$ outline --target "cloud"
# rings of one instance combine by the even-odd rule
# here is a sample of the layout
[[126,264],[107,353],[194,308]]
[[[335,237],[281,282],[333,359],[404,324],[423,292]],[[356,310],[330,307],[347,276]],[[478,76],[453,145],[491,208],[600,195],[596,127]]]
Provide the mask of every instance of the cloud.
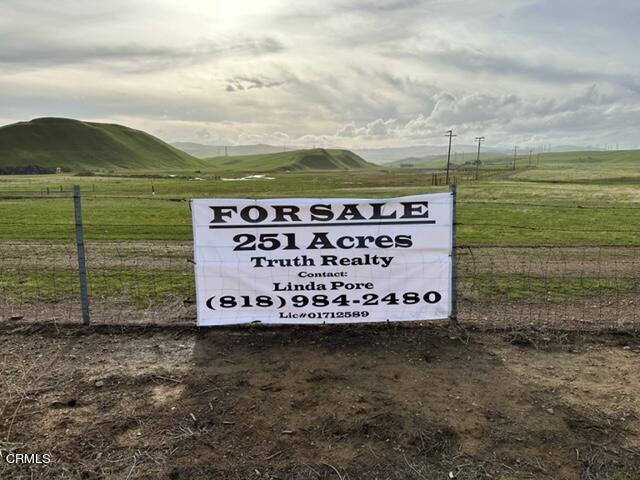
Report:
[[514,142],[544,138],[545,134],[554,138],[591,138],[603,131],[602,125],[603,119],[612,125],[628,124],[632,125],[640,121],[640,106],[626,106],[626,96],[613,91],[607,92],[596,85],[591,85],[581,93],[561,101],[550,98],[539,98],[529,99],[514,95],[469,94],[458,97],[447,93],[440,93],[434,98],[435,107],[430,114],[420,114],[403,122],[393,119],[377,119],[361,126],[351,121],[337,129],[335,138],[366,140],[376,138],[383,138],[396,143],[423,141],[438,141],[446,129],[452,128],[469,142],[475,135],[482,134],[490,138],[493,144],[507,145]]
[[352,122],[339,128],[336,133],[336,137],[370,139],[381,138],[385,138],[392,136],[397,127],[397,121],[394,119],[388,119],[384,120],[379,118],[361,127],[356,127],[355,123]]
[[289,135],[283,132],[277,132],[262,134],[249,133],[243,132],[236,136],[231,142],[237,145],[254,144],[267,144],[286,147],[287,146],[291,147],[293,140]]
[[0,64],[10,64],[37,67],[74,64],[119,63],[147,70],[167,67],[168,64],[173,65],[206,63],[223,57],[258,56],[282,51],[285,47],[274,38],[266,37],[257,39],[243,38],[225,42],[217,41],[203,41],[187,46],[158,46],[135,43],[107,45],[94,45],[44,44],[30,43],[17,45],[6,42],[0,43]]
[[271,88],[283,85],[287,81],[277,81],[266,78],[254,77],[239,76],[227,80],[227,84],[224,91],[231,92],[254,89]]
[[600,69],[587,69],[573,65],[560,65],[548,60],[547,62],[531,60],[523,56],[516,58],[511,56],[488,53],[471,48],[457,48],[442,44],[439,48],[428,50],[415,50],[407,51],[398,49],[381,51],[382,56],[395,58],[402,57],[454,70],[461,73],[470,73],[497,78],[503,78],[509,76],[531,81],[559,84],[582,83],[590,83],[600,81],[606,81],[621,85],[637,91],[640,84],[640,76],[625,72],[612,72]]
[[344,0],[336,3],[335,5],[342,10],[364,12],[370,12],[375,13],[382,12],[386,13],[404,11],[408,9],[412,10],[421,7],[427,8],[431,2],[423,0],[364,0],[348,1]]
[[0,28],[0,102],[3,119],[14,121],[53,115],[122,123],[152,131],[161,131],[167,140],[258,142],[356,147],[412,144],[426,141],[441,142],[444,130],[454,128],[461,136],[481,134],[501,142],[563,138],[563,142],[637,143],[636,127],[640,108],[640,69],[636,60],[640,33],[633,22],[640,8],[631,2],[605,3],[599,0],[583,0],[578,11],[568,0],[486,0],[480,3],[463,0],[333,0],[312,3],[289,0],[182,1],[156,0],[113,0],[96,4],[79,0],[4,0]]

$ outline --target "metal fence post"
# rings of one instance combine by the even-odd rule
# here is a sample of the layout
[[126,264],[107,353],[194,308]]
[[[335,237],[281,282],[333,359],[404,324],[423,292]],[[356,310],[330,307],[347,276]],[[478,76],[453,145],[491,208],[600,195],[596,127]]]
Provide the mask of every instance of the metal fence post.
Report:
[[73,185],[73,191],[75,218],[75,223],[76,241],[78,261],[78,269],[80,285],[80,291],[82,310],[82,316],[83,324],[89,325],[90,321],[88,289],[84,240],[81,208],[80,185]]
[[457,190],[455,182],[449,185],[449,190],[452,196],[452,214],[451,241],[451,283],[450,292],[451,300],[449,322],[450,327],[458,327],[457,310],[457,277],[456,254],[456,196]]

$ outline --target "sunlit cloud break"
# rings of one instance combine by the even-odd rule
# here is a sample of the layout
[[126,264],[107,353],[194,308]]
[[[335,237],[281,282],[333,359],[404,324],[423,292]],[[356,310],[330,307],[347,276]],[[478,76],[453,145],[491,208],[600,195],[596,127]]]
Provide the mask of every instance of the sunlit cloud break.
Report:
[[592,146],[613,145],[629,148],[638,146],[637,126],[640,122],[640,68],[635,47],[640,41],[636,24],[640,16],[640,5],[630,2],[568,1],[490,0],[486,2],[398,0],[335,0],[319,3],[284,1],[153,1],[127,2],[116,0],[100,5],[78,0],[5,0],[0,25],[0,121],[8,123],[44,116],[60,116],[119,123],[149,131],[169,141],[192,141],[223,144],[266,143],[312,146],[376,147],[443,143],[443,131],[454,127],[460,143],[470,143],[481,133],[494,146],[555,144]]

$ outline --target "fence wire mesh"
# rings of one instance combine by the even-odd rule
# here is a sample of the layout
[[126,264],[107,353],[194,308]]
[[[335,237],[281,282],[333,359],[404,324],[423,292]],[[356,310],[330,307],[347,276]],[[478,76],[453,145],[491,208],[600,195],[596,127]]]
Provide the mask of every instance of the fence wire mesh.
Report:
[[640,246],[469,246],[458,248],[459,317],[468,323],[490,326],[539,326],[588,330],[604,328],[634,328],[639,319],[638,304],[640,297]]
[[[570,328],[585,330],[608,328],[635,328],[640,322],[640,245],[457,245],[457,264],[458,318],[461,323],[486,327],[527,326]],[[138,323],[174,324],[193,324],[195,320],[195,294],[192,243],[187,240],[154,240],[153,231],[190,231],[188,211],[184,208],[185,223],[169,225],[159,224],[84,223],[91,317],[91,323],[133,324]],[[13,229],[16,234],[3,237],[19,237],[28,227],[37,234],[20,239],[0,240],[0,318],[4,321],[21,318],[26,321],[81,322],[77,256],[72,211],[70,207],[68,223],[47,223],[46,219],[28,218],[18,225],[3,224],[4,233]],[[117,238],[124,232],[142,232],[138,237],[146,240],[104,240],[100,238]],[[71,192],[55,192],[59,196],[72,205]],[[22,192],[12,192],[11,197],[17,199],[34,198]],[[90,214],[84,205],[85,215]]]

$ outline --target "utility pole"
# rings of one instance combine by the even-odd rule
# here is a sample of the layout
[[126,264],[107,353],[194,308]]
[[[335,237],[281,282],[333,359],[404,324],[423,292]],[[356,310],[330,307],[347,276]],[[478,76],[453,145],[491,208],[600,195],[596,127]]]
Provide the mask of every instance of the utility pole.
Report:
[[530,148],[529,151],[529,167],[531,167],[532,163],[532,155],[533,149]]
[[517,169],[516,168],[517,154],[517,146],[514,146],[514,153],[513,166],[513,170]]
[[476,181],[479,180],[479,176],[480,156],[480,150],[481,142],[485,140],[485,136],[477,136],[475,138],[478,143],[477,153],[476,164]]
[[452,141],[452,137],[456,136],[458,136],[453,134],[453,130],[451,129],[446,132],[445,136],[449,136],[448,151],[447,159],[446,176],[446,184],[449,184],[450,161],[451,151]]
[[225,147],[225,157],[229,156],[228,155],[228,150],[226,145]]

